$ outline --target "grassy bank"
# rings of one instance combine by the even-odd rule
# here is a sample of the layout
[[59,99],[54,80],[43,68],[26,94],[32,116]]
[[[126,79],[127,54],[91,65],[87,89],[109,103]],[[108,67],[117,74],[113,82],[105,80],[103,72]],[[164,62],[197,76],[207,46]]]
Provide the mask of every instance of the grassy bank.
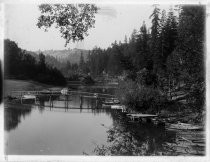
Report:
[[11,79],[7,79],[5,80],[4,81],[4,97],[5,97],[11,94],[11,91],[25,91],[42,90],[46,89],[53,90],[59,90],[63,88],[61,86],[57,86],[45,84],[34,81],[28,80],[19,80]]

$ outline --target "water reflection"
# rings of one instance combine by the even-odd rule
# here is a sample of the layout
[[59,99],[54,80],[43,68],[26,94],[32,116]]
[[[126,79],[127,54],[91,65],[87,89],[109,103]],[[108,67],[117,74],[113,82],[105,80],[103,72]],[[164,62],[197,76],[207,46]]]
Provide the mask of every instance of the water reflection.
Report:
[[[83,98],[79,95],[72,95],[70,96],[64,96],[42,97],[36,102],[36,106],[15,104],[9,105],[5,109],[5,130],[9,133],[8,144],[6,150],[7,154],[43,154],[47,155],[51,154],[58,155],[82,155],[84,152],[90,155],[164,155],[171,155],[172,153],[164,146],[167,141],[171,143],[175,142],[176,133],[171,131],[167,131],[162,127],[156,126],[150,123],[146,124],[133,123],[129,121],[123,113],[117,110],[107,109],[100,109],[100,101],[96,100],[96,98]],[[114,89],[108,88],[103,89],[95,87],[83,87],[83,91],[114,93]],[[19,129],[15,128],[19,125]]]
[[111,128],[107,128],[107,142],[109,142],[105,145],[96,145],[95,149],[92,151],[98,155],[127,155],[125,156],[132,155],[170,155],[172,154],[167,148],[165,145],[166,142],[175,142],[176,137],[176,133],[172,131],[166,131],[163,126],[158,126],[154,125],[151,123],[133,123],[129,122],[123,114],[118,111],[112,111],[111,116],[112,114],[113,121],[114,119],[113,125]]
[[96,103],[99,101],[93,98],[81,98],[81,96],[77,95],[68,96],[64,96],[60,95],[62,96],[53,96],[51,99],[50,96],[43,96],[38,99],[38,101],[24,101],[22,105],[20,101],[15,101],[14,103],[8,102],[6,105],[4,116],[5,122],[5,129],[6,131],[10,131],[11,129],[15,129],[21,122],[21,118],[25,119],[25,116],[30,114],[32,109],[32,108],[37,107],[40,113],[43,113],[46,108],[50,108],[51,111],[56,110],[56,108],[61,108],[65,112],[72,109],[79,109],[81,114],[83,111],[83,109],[90,109],[90,112],[96,115],[100,113],[106,113],[110,115],[109,110],[103,109],[99,109],[100,106]]
[[16,128],[21,121],[21,118],[23,118],[23,119],[28,115],[31,113],[31,107],[32,107],[31,105],[23,106],[18,108],[14,105],[11,105],[7,108],[5,108],[4,113],[4,117],[5,121],[4,123],[4,127],[6,131],[9,131]]

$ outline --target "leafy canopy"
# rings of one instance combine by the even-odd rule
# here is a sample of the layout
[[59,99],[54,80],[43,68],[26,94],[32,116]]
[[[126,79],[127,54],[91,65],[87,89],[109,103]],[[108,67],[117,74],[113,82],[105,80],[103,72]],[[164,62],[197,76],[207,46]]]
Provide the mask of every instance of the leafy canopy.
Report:
[[41,14],[38,20],[37,26],[40,28],[44,28],[46,32],[48,28],[49,28],[54,24],[57,29],[58,27],[61,34],[61,35],[66,41],[65,46],[71,41],[76,42],[74,41],[79,41],[84,39],[85,38],[83,37],[88,35],[88,31],[89,29],[94,27],[95,21],[95,14],[97,13],[98,9],[94,4],[42,4],[38,7],[41,12]]

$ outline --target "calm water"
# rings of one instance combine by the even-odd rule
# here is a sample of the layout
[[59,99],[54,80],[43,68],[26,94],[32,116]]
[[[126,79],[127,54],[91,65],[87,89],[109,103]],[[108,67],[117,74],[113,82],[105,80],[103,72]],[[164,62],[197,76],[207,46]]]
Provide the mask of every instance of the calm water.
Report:
[[[81,104],[79,96],[75,95],[70,97],[69,105],[69,109],[55,108],[48,108],[49,100],[45,100],[39,103],[42,106],[10,106],[5,109],[5,119],[6,149],[5,147],[6,154],[43,155],[82,155],[86,154],[91,155],[156,155],[162,155],[162,151],[167,155],[172,155],[173,153],[166,147],[165,143],[169,142],[171,143],[175,142],[176,137],[176,133],[172,131],[167,131],[162,127],[158,127],[152,124],[139,124],[130,122],[123,113],[117,110],[105,109],[98,109],[96,105],[96,99],[85,98]],[[81,87],[81,86],[77,88],[80,90],[95,92],[100,92],[114,94],[114,87],[101,87],[97,86]],[[54,102],[54,107],[65,107],[65,101],[61,101],[63,97],[57,97]]]

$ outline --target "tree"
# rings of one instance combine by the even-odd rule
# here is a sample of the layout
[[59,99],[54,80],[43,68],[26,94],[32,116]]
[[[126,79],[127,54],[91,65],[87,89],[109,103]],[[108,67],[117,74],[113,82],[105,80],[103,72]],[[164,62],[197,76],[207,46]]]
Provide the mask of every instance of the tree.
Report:
[[41,72],[45,72],[46,68],[45,57],[42,52],[41,54],[40,52],[39,57],[39,67]]
[[131,36],[130,43],[132,43],[136,42],[138,36],[137,35],[137,30],[135,28],[132,32]]
[[172,53],[176,46],[177,34],[177,26],[176,17],[174,15],[173,10],[171,7],[170,10],[168,14],[168,17],[166,23],[166,33],[165,38],[166,36],[165,44],[167,41],[168,45],[166,47],[166,51],[164,55],[164,56],[167,60],[168,55],[170,55]]
[[182,6],[182,7],[179,20],[178,33],[178,42],[176,51],[180,54],[180,58],[182,61],[182,68],[186,70],[188,74],[192,77],[192,82],[199,80],[199,79],[204,80],[204,46],[205,40],[204,42],[205,22],[205,10],[204,6],[200,5],[201,6]]
[[158,47],[158,40],[160,29],[160,21],[159,23],[160,19],[159,20],[160,9],[156,6],[158,5],[154,5],[154,9],[152,14],[151,14],[150,18],[152,18],[151,36],[151,49],[154,65],[153,67],[155,72],[157,71],[159,62],[158,61],[159,54]]
[[95,21],[95,14],[97,13],[98,9],[95,5],[91,4],[53,4],[55,5],[47,4],[43,4],[39,6],[39,10],[41,11],[41,15],[38,19],[38,21],[37,26],[40,28],[44,27],[46,32],[48,28],[49,28],[54,24],[57,29],[58,27],[61,34],[61,35],[66,41],[65,47],[72,39],[73,42],[83,40],[85,35],[86,37],[88,34],[88,30],[93,27],[94,27]]
[[81,51],[80,59],[79,66],[82,72],[84,72],[85,63],[83,53]]
[[31,55],[31,52],[29,52],[18,47],[18,45],[14,42],[7,39],[6,41],[5,39],[5,49],[4,47],[5,53],[5,67],[6,71],[5,72],[5,76],[6,78],[11,77],[17,79],[28,79],[38,81],[42,83],[52,84],[57,85],[64,85],[65,83],[65,79],[61,73],[60,71],[59,71],[55,68],[53,68],[46,64],[45,60],[45,56],[41,53],[39,55],[39,61],[36,61],[35,57]]
[[167,58],[171,55],[174,50],[176,46],[177,38],[177,19],[172,8],[170,8],[167,18],[166,17],[165,11],[162,12],[162,16],[160,22],[160,27],[159,46],[159,54],[160,52],[159,59],[159,63],[161,64],[160,68],[166,72],[167,68],[166,66],[167,62]]
[[[159,59],[163,60],[164,59],[165,47],[167,42],[165,42],[166,28],[166,20],[167,20],[166,16],[166,12],[167,11],[163,10],[161,15],[160,24],[160,30],[159,43],[159,47],[160,55]],[[164,69],[164,67],[165,67],[163,62],[161,62],[161,68]]]
[[126,35],[125,34],[124,43],[127,44],[128,42],[128,40]]
[[138,70],[140,70],[145,67],[146,67],[146,63],[150,56],[149,55],[149,48],[148,44],[149,36],[147,32],[147,30],[145,22],[143,22],[142,26],[140,28],[140,34],[138,36],[136,48],[137,53],[136,57],[135,61],[136,59]]
[[4,56],[5,64],[4,62],[5,75],[6,77],[12,75],[18,74],[20,72],[20,68],[21,64],[19,63],[21,60],[21,50],[18,46],[14,41],[9,41],[11,40],[7,39],[5,40],[4,41]]

